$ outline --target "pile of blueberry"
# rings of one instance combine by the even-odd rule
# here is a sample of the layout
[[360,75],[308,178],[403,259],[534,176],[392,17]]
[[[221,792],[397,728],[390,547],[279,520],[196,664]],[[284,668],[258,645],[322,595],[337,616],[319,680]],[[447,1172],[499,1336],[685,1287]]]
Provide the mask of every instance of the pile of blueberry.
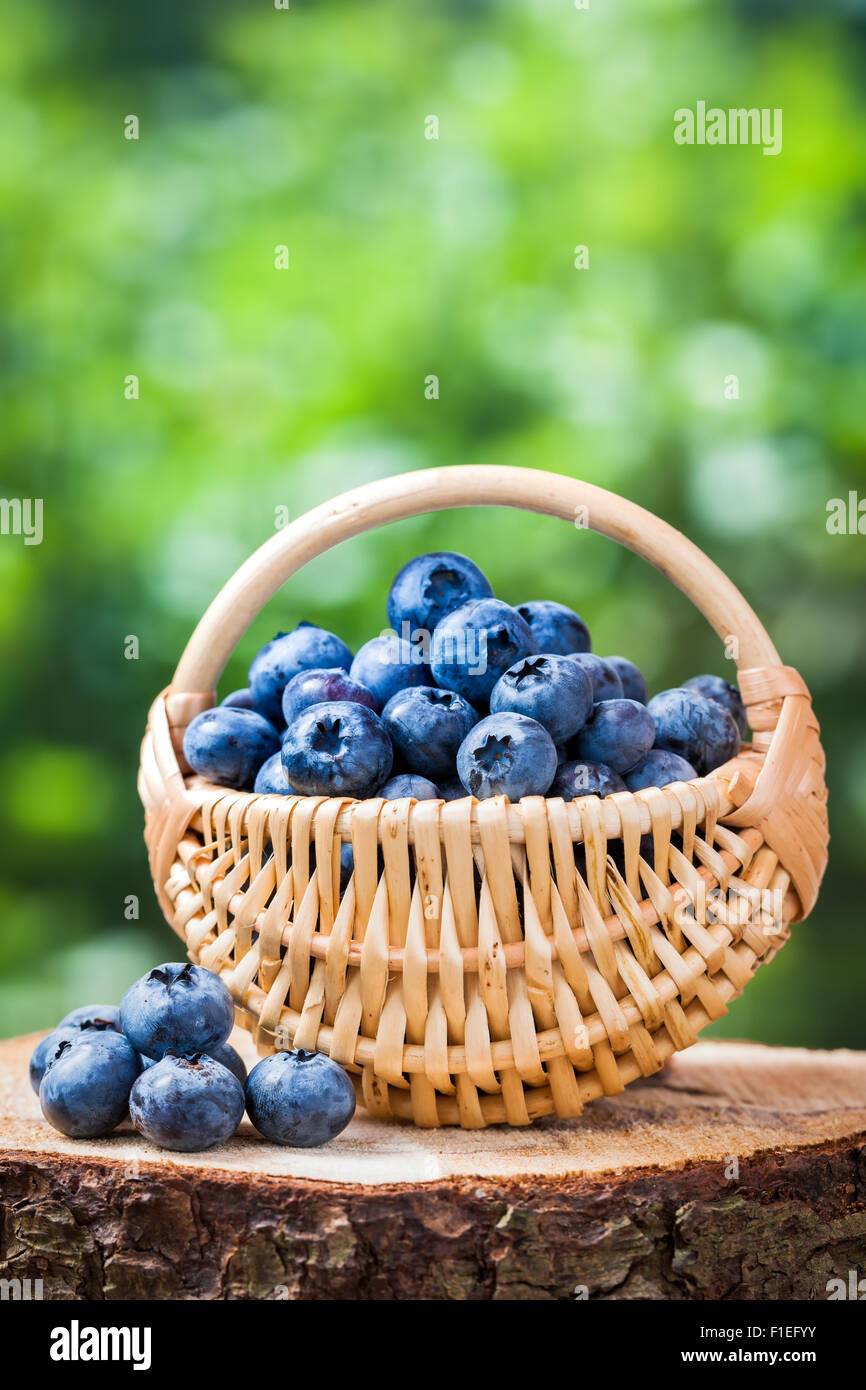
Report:
[[489,581],[471,560],[455,552],[439,552],[415,557],[396,576],[387,601],[390,630],[366,642],[355,656],[338,636],[307,623],[277,636],[258,652],[249,669],[248,684],[190,722],[182,744],[191,769],[210,781],[259,793],[453,800],[462,797],[550,795],[564,799],[658,786],[704,775],[736,754],[746,730],[745,710],[737,688],[714,675],[697,676],[650,699],[642,673],[626,657],[593,655],[588,627],[576,613],[559,602],[536,600],[512,606],[494,597]]
[[30,1079],[46,1119],[55,1129],[72,1138],[106,1137],[128,1116],[145,1137],[162,1148],[181,1151],[205,1150],[232,1137],[246,1111],[255,1128],[270,1141],[297,1147],[319,1146],[342,1132],[356,1109],[354,1089],[346,1071],[322,1053],[282,1050],[260,1061],[248,1075],[243,1060],[227,1041],[235,1015],[230,993],[216,974],[196,965],[167,962],[142,977],[127,992],[119,1007],[100,1005],[74,1009],[36,1047],[30,1059]]

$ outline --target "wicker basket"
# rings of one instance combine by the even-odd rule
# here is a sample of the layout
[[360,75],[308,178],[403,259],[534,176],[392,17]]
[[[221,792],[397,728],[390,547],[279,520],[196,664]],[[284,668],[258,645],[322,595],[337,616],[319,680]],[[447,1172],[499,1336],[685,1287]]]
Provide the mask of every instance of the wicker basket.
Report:
[[[377,1116],[410,1119],[420,1126],[524,1124],[545,1115],[577,1116],[586,1102],[658,1070],[674,1051],[689,1047],[788,938],[790,924],[812,910],[826,863],[828,838],[823,755],[808,690],[794,668],[784,667],[758,619],[729,580],[679,532],[630,502],[572,478],[528,469],[464,466],[413,473],[360,487],[290,523],[258,550],[226,585],[197,626],[170,686],[151,707],[139,777],[152,875],[161,907],[193,959],[221,975],[235,997],[238,1022],[251,1031],[262,1054],[283,1046],[319,1049],[343,1063],[353,1076],[360,1103]],[[214,686],[237,641],[276,589],[309,560],[366,529],[430,511],[481,504],[519,507],[588,525],[639,553],[678,585],[734,650],[754,743],[706,779],[605,798],[423,802],[258,796],[211,785],[192,775],[181,754],[184,730],[194,716],[214,703]],[[340,899],[340,841],[352,841],[355,873]]]

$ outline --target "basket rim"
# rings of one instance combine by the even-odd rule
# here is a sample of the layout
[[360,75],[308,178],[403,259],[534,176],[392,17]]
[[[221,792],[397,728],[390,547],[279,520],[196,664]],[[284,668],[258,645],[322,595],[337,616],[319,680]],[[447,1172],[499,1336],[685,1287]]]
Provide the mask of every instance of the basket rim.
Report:
[[[559,797],[531,796],[512,802],[505,794],[480,801],[470,795],[450,802],[432,798],[428,800],[310,796],[251,792],[211,783],[194,774],[183,776],[183,789],[193,812],[192,824],[206,808],[209,815],[220,805],[236,814],[257,806],[265,816],[284,814],[288,826],[298,806],[314,807],[310,828],[320,816],[332,820],[332,835],[351,844],[358,808],[372,808],[365,813],[371,818],[375,806],[378,843],[393,838],[404,824],[410,845],[415,843],[415,825],[448,824],[468,832],[473,845],[482,841],[485,823],[505,817],[510,844],[525,845],[528,821],[534,816],[558,817],[567,835],[575,844],[582,843],[597,827],[609,841],[622,838],[626,818],[639,836],[651,834],[659,820],[677,832],[687,821],[697,826],[723,819],[735,811],[738,804],[728,790],[743,776],[742,758],[753,751],[745,746],[741,753],[708,776],[666,786],[614,793],[603,798],[593,794],[567,801]],[[757,776],[757,762],[748,767],[749,783]],[[629,816],[630,807],[637,811],[636,819]]]
[[[602,798],[592,794],[567,801],[560,797],[530,796],[513,801],[505,795],[478,800],[470,794],[450,801],[434,798],[421,801],[414,798],[387,799],[379,797],[360,798],[251,792],[211,783],[195,775],[184,778],[185,791],[190,794],[201,793],[200,806],[232,799],[232,805],[260,805],[263,811],[279,811],[285,808],[314,804],[317,814],[326,814],[328,808],[341,807],[334,823],[334,835],[347,842],[352,841],[352,824],[358,807],[378,806],[379,840],[389,837],[392,831],[382,824],[383,815],[388,820],[388,808],[407,808],[410,832],[417,808],[471,805],[469,827],[473,843],[480,838],[482,817],[477,812],[485,806],[504,809],[508,819],[509,842],[525,843],[525,809],[539,806],[565,808],[570,837],[577,843],[585,839],[580,807],[605,808],[604,827],[614,820],[618,829],[606,835],[608,839],[617,839],[621,831],[620,809],[629,804],[637,804],[640,815],[640,834],[651,833],[653,815],[664,811],[659,801],[665,801],[674,831],[682,824],[684,808],[681,793],[695,792],[692,808],[699,825],[710,815],[720,819],[735,809],[737,803],[727,794],[723,778],[712,774],[688,782],[669,783],[664,787],[614,793]],[[731,765],[735,758],[718,769],[733,781],[739,771]],[[699,791],[713,787],[708,803]],[[405,812],[392,811],[389,817],[402,819]],[[646,797],[645,792],[660,793],[661,797]],[[607,808],[614,807],[612,817]]]

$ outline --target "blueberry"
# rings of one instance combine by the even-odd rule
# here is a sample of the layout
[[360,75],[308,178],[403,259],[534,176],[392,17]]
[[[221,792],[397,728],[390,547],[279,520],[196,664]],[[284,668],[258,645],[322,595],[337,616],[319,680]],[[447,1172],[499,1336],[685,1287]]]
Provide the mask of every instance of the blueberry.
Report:
[[235,1133],[244,1113],[244,1088],[237,1075],[212,1056],[196,1052],[185,1054],[170,1052],[142,1073],[132,1088],[129,1105],[133,1126],[151,1142],[163,1148],[184,1152],[199,1151],[225,1141]]
[[[202,1054],[225,1067],[238,1079],[241,1085],[245,1085],[247,1074],[247,1067],[237,1050],[227,1042],[211,1048],[207,1054]],[[157,1065],[163,1058],[153,1058],[142,1055],[141,1059],[143,1071]],[[193,1054],[180,1054],[170,1051],[165,1056],[191,1055]],[[253,933],[255,939],[259,933]]]
[[245,1085],[247,1074],[247,1067],[236,1049],[227,1042],[211,1049],[208,1056],[228,1069],[237,1078],[241,1085]]
[[574,653],[587,653],[591,651],[591,640],[589,630],[580,616],[563,604],[547,600],[536,600],[517,605],[516,610],[531,628],[536,642],[536,649],[541,652],[568,655]]
[[542,724],[555,742],[559,743],[573,736],[586,721],[593,703],[593,688],[589,675],[567,656],[546,653],[522,659],[503,674],[494,687],[490,699],[491,713],[510,711],[524,714]]
[[40,1105],[45,1119],[56,1129],[72,1138],[93,1138],[106,1136],[126,1117],[131,1089],[140,1071],[140,1060],[127,1038],[110,1028],[81,1030],[73,1037],[61,1038],[46,1060],[46,1067],[39,1090]]
[[656,730],[655,746],[678,754],[693,766],[702,777],[736,755],[740,746],[740,735],[735,721],[722,704],[706,697],[693,689],[675,688],[658,693],[650,701],[647,708],[655,722]]
[[181,1052],[208,1051],[226,1041],[234,1021],[234,1005],[228,989],[217,975],[195,964],[171,962],[155,968],[132,985],[123,998],[120,1008],[122,1029],[137,1051],[151,1057],[160,1058],[170,1049]]
[[673,782],[688,781],[698,777],[694,767],[682,757],[665,749],[652,748],[643,759],[625,774],[624,780],[629,790],[634,791],[648,787],[663,787]]
[[621,656],[609,656],[604,659],[607,664],[613,668],[620,679],[624,697],[646,705],[648,698],[648,689],[644,678],[638,667],[628,659]]
[[418,645],[413,645],[392,633],[386,633],[372,639],[360,648],[352,664],[350,674],[353,681],[365,687],[373,693],[376,711],[381,710],[398,691],[408,687],[430,684],[430,670],[424,660],[424,649]]
[[286,795],[293,795],[298,794],[289,782],[282,763],[281,751],[276,751],[261,766],[256,776],[253,789],[255,793],[260,794],[276,793]]
[[591,653],[573,655],[570,659],[577,663],[589,676],[592,682],[594,702],[623,698],[623,688],[621,680],[615,668],[607,661]]
[[255,710],[256,708],[252,693],[248,687],[244,687],[231,692],[220,701],[221,706],[226,707],[242,708],[250,710]]
[[524,796],[543,795],[549,787],[555,775],[557,763],[555,746],[548,732],[535,720],[519,713],[504,712],[491,715],[479,722],[463,742],[458,752],[457,769],[462,785],[479,800],[496,795],[505,795],[515,801]]
[[572,760],[560,764],[548,794],[551,797],[559,797],[567,801],[590,795],[603,797],[626,790],[625,784],[619,775],[604,763],[588,761]]
[[311,1147],[325,1143],[340,1133],[352,1118],[355,1108],[355,1092],[349,1077],[340,1066],[325,1055],[298,1050],[277,1052],[258,1063],[251,1072],[246,1085],[246,1105],[251,1122],[263,1136],[273,1142],[299,1147]]
[[46,1067],[47,1059],[52,1050],[56,1050],[61,1041],[69,1041],[76,1037],[81,1030],[73,1027],[65,1027],[58,1026],[39,1041],[31,1054],[29,1064],[29,1078],[32,1089],[38,1095],[41,1083]]
[[183,754],[194,771],[211,782],[243,789],[251,787],[261,764],[279,748],[279,735],[274,726],[254,711],[236,707],[219,706],[197,715],[187,727],[183,739]]
[[400,691],[389,700],[382,713],[382,720],[398,753],[409,770],[427,773],[432,778],[453,776],[458,748],[478,719],[478,714],[469,702],[454,692],[423,684]]
[[608,699],[595,704],[586,723],[572,742],[572,749],[576,757],[582,760],[602,763],[621,774],[639,762],[654,744],[655,726],[647,707],[634,700],[622,699]]
[[439,788],[430,780],[418,774],[410,773],[401,773],[389,779],[379,791],[379,795],[389,800],[393,800],[410,797],[417,800],[440,799]]
[[[220,701],[221,707],[238,708],[251,710],[264,716],[262,712],[257,706],[251,690],[247,686],[231,692]],[[268,721],[278,729],[284,728],[284,722],[281,717]]]
[[487,701],[499,677],[520,659],[536,653],[538,648],[531,628],[515,609],[494,598],[484,598],[466,603],[449,614],[440,622],[433,634],[431,664],[436,683],[443,688],[454,690],[478,707]]
[[459,778],[450,778],[452,779],[441,780],[437,783],[439,790],[439,797],[446,802],[464,799],[468,793]]
[[365,706],[347,700],[310,706],[300,714],[286,734],[282,748],[282,761],[290,782],[301,794],[312,795],[370,797],[390,774],[393,762],[393,751],[390,739],[379,717]]
[[435,552],[415,557],[400,570],[392,585],[387,602],[388,622],[405,640],[414,641],[416,633],[430,634],[446,615],[470,600],[493,596],[493,589],[481,570],[466,556],[452,552]]
[[75,1009],[66,1015],[54,1029],[37,1043],[30,1058],[29,1069],[30,1083],[34,1091],[38,1093],[49,1055],[64,1039],[71,1040],[86,1030],[120,1032],[119,1013],[117,1006],[93,1005]]
[[256,654],[249,670],[249,684],[257,708],[275,725],[282,719],[282,692],[290,680],[302,670],[338,667],[348,670],[352,662],[352,653],[343,641],[334,634],[303,621],[292,633],[279,633]]
[[[247,1074],[247,1068],[242,1058],[230,1044],[226,1042],[210,1049],[206,1055],[228,1069],[237,1078],[241,1085],[245,1085]],[[142,1069],[146,1070],[158,1064],[161,1059],[142,1056]]]
[[378,708],[376,698],[370,690],[351,678],[343,668],[333,667],[329,669],[319,668],[301,671],[290,680],[283,693],[282,710],[286,725],[290,724],[303,710],[314,704],[325,702],[350,701],[366,706],[374,711]]
[[114,1005],[98,1004],[77,1007],[68,1013],[59,1021],[58,1028],[69,1026],[79,1029],[95,1025],[108,1025],[116,1031],[121,1031],[119,1006]]
[[742,738],[746,735],[748,724],[746,709],[738,688],[717,675],[705,674],[691,678],[683,683],[683,688],[696,690],[707,698],[716,701],[724,706],[732,717]]

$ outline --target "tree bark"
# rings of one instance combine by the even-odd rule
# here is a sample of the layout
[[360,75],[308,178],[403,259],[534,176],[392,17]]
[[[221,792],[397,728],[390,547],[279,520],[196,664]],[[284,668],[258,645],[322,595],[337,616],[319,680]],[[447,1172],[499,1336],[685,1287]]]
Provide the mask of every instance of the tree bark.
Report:
[[0,1279],[42,1281],[43,1298],[62,1299],[825,1299],[829,1280],[866,1269],[866,1054],[826,1053],[707,1041],[678,1056],[660,1075],[594,1104],[575,1122],[543,1121],[529,1130],[425,1131],[357,1116],[345,1134],[322,1150],[286,1150],[267,1144],[246,1124],[230,1144],[204,1155],[169,1155],[154,1149],[125,1127],[109,1140],[70,1142],[46,1126],[26,1079],[33,1037],[0,1044]]

